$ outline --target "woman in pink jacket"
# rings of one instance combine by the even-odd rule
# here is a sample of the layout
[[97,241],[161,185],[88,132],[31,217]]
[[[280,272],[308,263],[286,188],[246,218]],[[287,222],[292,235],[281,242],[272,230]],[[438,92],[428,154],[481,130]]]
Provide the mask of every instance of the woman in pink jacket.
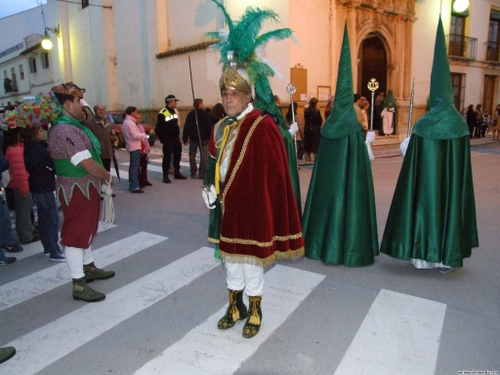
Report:
[[4,141],[4,147],[6,147],[5,158],[8,159],[11,165],[10,170],[10,182],[8,187],[13,189],[15,205],[15,217],[16,231],[20,242],[24,244],[28,244],[39,240],[38,235],[34,235],[34,229],[32,225],[32,217],[33,201],[32,196],[29,190],[28,179],[29,175],[24,164],[24,144],[20,141],[19,132],[19,128],[9,130],[6,134]]
[[129,174],[129,190],[133,193],[143,193],[143,189],[140,189],[138,173],[141,153],[141,148],[142,140],[146,138],[146,134],[140,132],[137,126],[137,119],[139,115],[136,107],[132,106],[126,107],[126,115],[122,127],[122,134],[126,143],[126,148],[130,155]]

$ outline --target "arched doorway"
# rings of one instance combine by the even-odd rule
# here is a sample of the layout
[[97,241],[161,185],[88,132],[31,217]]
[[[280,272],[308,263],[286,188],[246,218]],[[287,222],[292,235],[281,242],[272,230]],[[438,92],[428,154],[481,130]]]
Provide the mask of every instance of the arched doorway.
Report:
[[[373,77],[379,82],[379,87],[375,94],[381,91],[387,92],[387,55],[385,47],[379,33],[369,33],[363,40],[360,47],[360,61],[358,73],[358,88],[357,92],[364,96],[371,102],[371,91],[367,88],[367,84]],[[374,129],[379,130],[379,116],[374,116]]]

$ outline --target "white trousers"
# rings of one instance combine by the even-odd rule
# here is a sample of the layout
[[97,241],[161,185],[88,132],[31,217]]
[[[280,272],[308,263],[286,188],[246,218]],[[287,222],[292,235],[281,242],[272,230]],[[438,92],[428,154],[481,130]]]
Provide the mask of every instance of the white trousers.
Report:
[[226,279],[228,289],[233,290],[245,290],[245,294],[248,296],[262,296],[264,284],[264,269],[261,267],[253,265],[236,263],[230,263],[226,262],[225,265],[227,273]]
[[85,276],[83,269],[83,265],[91,264],[94,260],[90,246],[86,249],[71,247],[66,246],[64,250],[66,259],[66,263],[68,267],[71,279],[77,279],[81,278]]

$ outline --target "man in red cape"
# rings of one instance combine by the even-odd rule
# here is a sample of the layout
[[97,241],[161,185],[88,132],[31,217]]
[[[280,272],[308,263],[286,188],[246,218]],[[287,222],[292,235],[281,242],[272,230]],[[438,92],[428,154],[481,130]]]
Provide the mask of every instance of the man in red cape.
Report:
[[[209,157],[203,195],[207,204],[211,209],[209,233],[209,241],[216,243],[220,258],[225,261],[229,294],[229,305],[225,315],[218,322],[218,329],[232,328],[238,320],[247,319],[243,329],[243,338],[253,338],[259,331],[262,318],[261,303],[264,281],[264,267],[271,265],[277,259],[291,259],[303,256],[304,248],[301,226],[288,167],[287,156],[282,136],[272,117],[254,108],[250,102],[252,97],[250,80],[245,70],[227,67],[220,80],[220,86],[223,106],[228,116],[215,125],[209,141]],[[243,289],[249,298],[249,313],[242,299]]]

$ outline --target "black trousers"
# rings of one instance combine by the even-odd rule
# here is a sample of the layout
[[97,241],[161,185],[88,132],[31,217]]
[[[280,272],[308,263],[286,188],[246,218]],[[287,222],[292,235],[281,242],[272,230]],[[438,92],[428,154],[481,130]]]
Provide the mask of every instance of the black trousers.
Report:
[[175,138],[169,138],[163,143],[162,150],[163,154],[162,165],[163,177],[166,178],[168,177],[168,173],[170,166],[172,152],[173,154],[173,165],[175,173],[178,173],[180,170],[180,162],[181,158],[182,146],[180,140]]

